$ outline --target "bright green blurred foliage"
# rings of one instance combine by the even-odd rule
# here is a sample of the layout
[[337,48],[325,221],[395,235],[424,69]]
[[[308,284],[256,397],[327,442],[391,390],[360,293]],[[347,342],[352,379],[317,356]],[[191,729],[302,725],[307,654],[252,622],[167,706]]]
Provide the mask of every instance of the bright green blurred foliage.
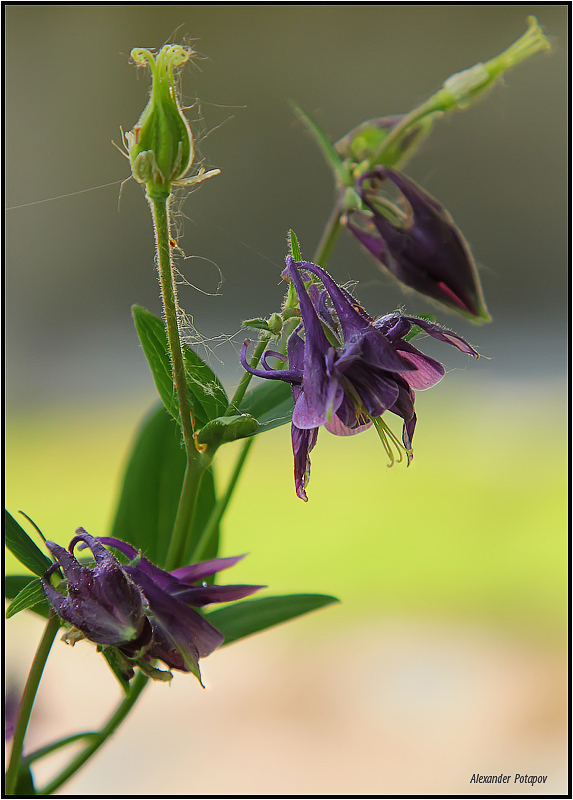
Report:
[[[565,401],[557,386],[547,386],[543,414],[537,408],[534,386],[485,382],[462,390],[443,384],[432,393],[418,395],[419,424],[414,443],[415,460],[410,468],[399,464],[388,470],[375,432],[341,439],[322,431],[313,454],[308,504],[295,497],[289,429],[284,426],[259,437],[223,526],[223,555],[251,554],[235,568],[235,581],[267,583],[270,593],[316,591],[338,594],[343,605],[322,618],[325,625],[336,625],[339,621],[409,614],[480,620],[510,627],[521,635],[560,641],[566,625],[567,591],[567,488],[565,439],[558,421],[565,419]],[[33,518],[46,536],[65,544],[80,524],[95,536],[107,533],[115,502],[115,485],[136,422],[125,408],[113,414],[85,409],[72,415],[8,423],[6,505],[15,516],[20,508]],[[238,451],[235,444],[222,449],[216,465],[219,485],[223,486]],[[20,571],[8,557],[8,570]]]

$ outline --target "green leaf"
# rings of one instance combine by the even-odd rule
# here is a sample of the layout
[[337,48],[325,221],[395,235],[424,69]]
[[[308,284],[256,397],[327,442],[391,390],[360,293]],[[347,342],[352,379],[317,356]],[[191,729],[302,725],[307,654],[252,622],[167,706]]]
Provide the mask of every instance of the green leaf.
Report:
[[190,400],[191,407],[195,417],[195,427],[200,428],[209,421],[223,415],[228,407],[229,403],[226,393],[220,382],[211,369],[188,345],[184,345],[183,350],[185,365],[187,388]]
[[[155,382],[159,395],[167,410],[173,418],[179,421],[179,410],[177,397],[173,383],[166,328],[162,320],[142,307],[134,305],[132,311],[136,329]],[[183,348],[188,396],[197,429],[203,427],[208,421],[222,415],[228,406],[227,396],[219,380],[205,362],[188,346],[184,344]]]
[[[186,456],[182,446],[179,428],[163,407],[159,404],[147,415],[137,435],[127,465],[117,509],[110,535],[130,543],[142,551],[152,562],[161,566],[165,561],[176,515],[186,466]],[[203,475],[187,556],[191,553],[216,501],[212,469],[208,469]]]
[[[29,585],[31,579],[31,575],[6,575],[4,582],[4,597],[10,600],[16,598],[19,593]],[[47,619],[50,607],[45,595],[43,601],[39,602],[29,609],[35,613]]]
[[52,563],[41,551],[32,540],[6,509],[5,511],[5,543],[8,548],[19,561],[32,572],[41,577]]
[[20,590],[6,611],[6,618],[10,618],[19,612],[32,607],[41,602],[46,601],[46,598],[40,578],[33,578],[25,587]]
[[150,368],[159,395],[167,410],[175,420],[179,420],[179,410],[172,377],[172,372],[164,323],[157,317],[142,307],[135,305],[131,309],[137,333]]
[[295,594],[291,595],[269,597],[239,602],[221,609],[204,614],[205,618],[225,636],[224,646],[253,634],[333,603],[340,602],[333,596],[314,594]]
[[256,432],[257,434],[291,422],[294,405],[291,388],[289,384],[283,381],[267,380],[247,392],[239,405],[239,411],[250,415],[258,421],[259,426]]
[[290,249],[291,255],[295,262],[302,261],[300,246],[296,235],[292,229],[289,229]]
[[346,166],[341,159],[335,147],[326,134],[312,118],[295,102],[291,100],[291,105],[313,136],[329,165],[334,172],[339,182],[343,185],[352,185],[352,178]]
[[265,331],[266,332],[272,333],[267,321],[261,318],[251,318],[253,319],[244,320],[242,323],[242,327]]
[[208,446],[216,448],[226,443],[251,436],[257,431],[258,425],[257,420],[247,414],[225,416],[214,419],[209,422],[198,432],[196,437],[198,444],[204,444]]

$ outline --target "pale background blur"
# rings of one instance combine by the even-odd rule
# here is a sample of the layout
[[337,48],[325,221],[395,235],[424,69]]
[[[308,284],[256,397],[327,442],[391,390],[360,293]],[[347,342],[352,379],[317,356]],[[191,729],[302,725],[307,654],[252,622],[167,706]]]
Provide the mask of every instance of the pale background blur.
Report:
[[[185,202],[181,246],[190,259],[179,263],[187,280],[205,292],[215,292],[222,271],[221,297],[181,287],[181,303],[193,317],[198,347],[231,389],[241,374],[236,355],[241,319],[271,313],[281,301],[279,278],[288,227],[297,231],[304,255],[310,258],[335,197],[329,170],[287,103],[294,98],[336,139],[367,118],[406,111],[438,88],[448,75],[498,54],[525,31],[527,14],[536,14],[555,48],[520,65],[482,102],[443,121],[405,171],[446,205],[472,246],[494,323],[481,329],[442,311],[439,319],[467,337],[486,357],[472,364],[451,348],[420,346],[445,361],[451,372],[439,386],[417,398],[419,425],[412,468],[388,470],[374,433],[343,440],[320,433],[306,506],[294,496],[288,428],[260,437],[224,526],[223,554],[251,553],[227,580],[269,584],[269,593],[313,591],[337,594],[343,604],[217,653],[203,663],[206,692],[187,676],[177,676],[171,687],[153,686],[127,725],[65,792],[75,794],[286,794],[290,793],[467,794],[472,773],[513,775],[506,793],[560,793],[566,791],[566,351],[567,5],[419,5],[11,5],[6,8],[7,349],[7,506],[30,514],[49,537],[66,544],[77,525],[104,535],[113,512],[118,478],[136,423],[154,400],[154,388],[130,319],[134,301],[159,314],[160,304],[153,268],[152,233],[142,189],[126,183],[118,212],[119,182],[129,175],[127,163],[110,143],[134,125],[147,100],[148,78],[128,64],[130,48],[190,37],[201,57],[184,73],[183,90],[204,164],[223,172]],[[84,642],[72,650],[57,642],[42,687],[28,746],[101,724],[118,693],[105,666]],[[328,268],[341,281],[358,280],[356,293],[373,315],[404,305],[408,313],[436,312],[423,298],[401,292],[343,233]],[[39,635],[39,621],[21,614],[7,625],[13,680],[22,682]],[[549,776],[543,790],[513,783],[514,773]],[[232,463],[232,452],[224,452],[218,468],[222,485]],[[40,783],[56,768],[46,760],[38,770]],[[49,199],[111,183],[106,187],[61,199]]]

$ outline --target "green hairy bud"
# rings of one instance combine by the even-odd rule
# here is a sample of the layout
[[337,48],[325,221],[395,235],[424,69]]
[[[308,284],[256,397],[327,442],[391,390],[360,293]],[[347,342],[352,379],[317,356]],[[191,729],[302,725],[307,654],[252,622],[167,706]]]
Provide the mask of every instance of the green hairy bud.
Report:
[[193,52],[190,48],[171,44],[163,47],[156,56],[149,50],[142,48],[132,49],[131,56],[136,65],[149,67],[152,74],[152,85],[150,99],[134,129],[126,134],[127,149],[133,176],[137,182],[145,185],[149,199],[160,199],[169,197],[173,186],[188,186],[220,173],[218,169],[207,172],[202,168],[195,177],[185,178],[194,160],[194,146],[192,133],[180,105],[174,71],[189,60]]

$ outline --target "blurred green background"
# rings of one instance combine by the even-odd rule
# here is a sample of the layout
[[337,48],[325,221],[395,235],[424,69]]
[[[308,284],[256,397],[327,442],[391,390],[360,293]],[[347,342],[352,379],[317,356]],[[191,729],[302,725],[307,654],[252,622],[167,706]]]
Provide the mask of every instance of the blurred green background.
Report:
[[[94,534],[105,534],[115,507],[118,480],[135,426],[154,399],[154,387],[130,319],[130,305],[136,302],[159,314],[160,304],[153,266],[153,237],[143,192],[132,182],[125,184],[118,209],[119,183],[130,171],[111,142],[135,124],[147,98],[148,78],[127,63],[130,49],[190,36],[200,56],[184,74],[183,90],[203,163],[223,173],[187,199],[178,219],[181,246],[189,257],[178,265],[191,286],[180,287],[180,302],[192,318],[197,348],[231,389],[239,379],[240,320],[273,312],[282,298],[279,278],[288,227],[296,230],[306,257],[311,256],[334,200],[333,182],[319,153],[287,104],[294,98],[336,139],[367,118],[406,111],[435,91],[450,74],[498,54],[525,31],[527,14],[537,15],[554,49],[519,66],[485,100],[442,121],[405,171],[447,207],[471,244],[494,323],[482,329],[441,310],[438,319],[468,338],[486,356],[475,364],[452,349],[421,340],[421,348],[445,361],[450,373],[433,391],[419,394],[414,464],[389,470],[374,432],[344,440],[322,431],[314,453],[308,505],[294,496],[289,433],[286,426],[259,438],[224,525],[223,554],[251,553],[234,571],[232,580],[267,583],[273,592],[313,591],[337,594],[344,604],[300,623],[300,631],[332,640],[361,626],[396,618],[444,622],[471,630],[477,625],[546,652],[564,653],[567,597],[566,568],[567,105],[566,82],[568,14],[567,4],[111,5],[10,5],[6,8],[7,351],[6,502],[11,512],[26,511],[49,537],[65,544],[79,524]],[[356,294],[373,315],[402,306],[411,314],[436,312],[424,298],[401,292],[343,232],[328,268],[339,281],[357,280]],[[230,447],[219,457],[218,478],[223,483],[232,466]]]

